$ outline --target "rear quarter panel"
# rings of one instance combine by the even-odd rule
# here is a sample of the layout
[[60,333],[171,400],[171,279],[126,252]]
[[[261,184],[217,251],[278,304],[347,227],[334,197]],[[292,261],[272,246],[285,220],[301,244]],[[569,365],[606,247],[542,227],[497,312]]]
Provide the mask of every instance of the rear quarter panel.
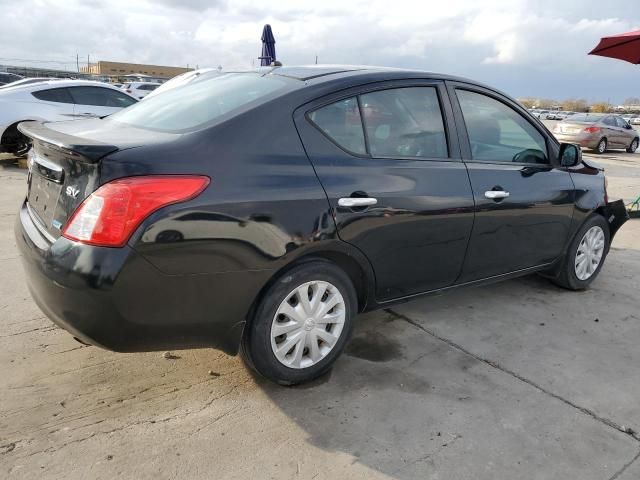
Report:
[[118,177],[147,174],[196,174],[209,176],[212,182],[203,193],[192,201],[167,207],[151,215],[131,239],[129,244],[159,269],[166,274],[200,274],[256,270],[277,270],[302,253],[309,244],[335,241],[335,226],[330,214],[327,198],[304,152],[287,106],[270,107],[266,105],[207,130],[183,135],[178,141],[126,150],[104,159],[101,183]]

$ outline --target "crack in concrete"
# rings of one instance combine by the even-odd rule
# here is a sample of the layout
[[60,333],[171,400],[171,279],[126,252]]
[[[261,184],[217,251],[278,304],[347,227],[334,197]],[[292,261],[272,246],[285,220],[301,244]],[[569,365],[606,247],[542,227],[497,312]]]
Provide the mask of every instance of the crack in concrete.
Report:
[[640,450],[631,461],[630,461],[626,464],[612,476],[609,480],[615,480],[619,478],[632,464],[640,458]]
[[392,472],[394,476],[410,467],[426,460],[437,455],[445,448],[453,444],[462,437],[462,435],[449,433],[452,439],[444,442],[435,450],[431,452],[425,454],[411,461],[399,468]]
[[595,412],[585,407],[580,406],[545,388],[531,380],[512,371],[496,362],[473,353],[455,342],[439,335],[420,324],[416,321],[405,315],[399,313],[391,309],[384,310],[398,319],[403,320],[426,333],[436,339],[445,343],[451,347],[489,366],[515,378],[531,386],[541,392],[591,417],[595,420],[607,426],[627,435],[637,441],[640,441],[640,433],[636,432],[632,429],[619,424],[607,418],[600,416]]
[[30,333],[38,331],[42,331],[45,332],[50,331],[57,330],[57,327],[54,325],[48,325],[46,326],[32,329],[11,334],[5,335],[0,336],[0,340],[2,338],[7,338],[11,337]]

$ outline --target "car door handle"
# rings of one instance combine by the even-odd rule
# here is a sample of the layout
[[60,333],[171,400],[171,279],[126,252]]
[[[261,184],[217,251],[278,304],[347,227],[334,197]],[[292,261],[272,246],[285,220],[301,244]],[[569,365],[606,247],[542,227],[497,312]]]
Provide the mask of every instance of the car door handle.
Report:
[[377,204],[377,199],[368,197],[346,197],[338,199],[338,205],[342,207],[347,207],[351,208],[356,207],[372,206]]
[[509,197],[510,193],[506,191],[500,190],[492,190],[484,192],[485,197],[489,199],[500,199]]

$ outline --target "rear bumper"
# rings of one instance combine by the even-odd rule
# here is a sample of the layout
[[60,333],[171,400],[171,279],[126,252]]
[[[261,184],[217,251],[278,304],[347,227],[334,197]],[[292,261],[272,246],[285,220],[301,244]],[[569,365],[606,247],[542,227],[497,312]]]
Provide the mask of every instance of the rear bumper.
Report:
[[559,142],[575,144],[579,145],[584,148],[595,149],[597,145],[600,140],[600,136],[593,136],[588,134],[584,135],[570,135],[558,133],[554,133],[554,135]]
[[21,252],[29,289],[36,303],[51,320],[85,343],[116,351],[125,352],[206,347],[216,348],[231,354],[237,353],[246,317],[252,303],[269,276],[267,272],[239,272],[198,275],[165,275],[129,247],[117,248],[94,247],[73,242],[62,237],[51,244],[40,233],[30,217],[24,203],[15,225],[16,241]]

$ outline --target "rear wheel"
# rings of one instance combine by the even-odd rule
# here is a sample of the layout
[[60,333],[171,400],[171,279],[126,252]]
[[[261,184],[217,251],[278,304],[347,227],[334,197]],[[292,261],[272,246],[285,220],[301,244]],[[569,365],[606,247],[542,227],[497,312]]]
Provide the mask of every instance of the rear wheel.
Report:
[[356,293],[348,276],[334,264],[322,261],[315,261],[300,265],[282,276],[266,292],[255,311],[252,321],[245,330],[241,348],[241,355],[249,366],[268,379],[283,385],[292,385],[313,380],[328,371],[341,353],[351,333],[353,318],[357,311]]
[[587,288],[600,272],[609,249],[610,236],[608,224],[602,216],[594,214],[585,223],[577,233],[566,254],[559,276],[553,280],[558,285],[571,290],[583,290]]
[[626,149],[627,153],[635,153],[636,149],[637,150],[639,143],[639,142],[638,138],[635,138],[631,143],[629,147]]
[[607,140],[606,138],[602,138],[597,145],[595,149],[595,152],[599,154],[602,154],[606,152],[607,148]]
[[6,151],[17,156],[23,156],[27,154],[31,146],[30,140],[17,129],[18,123],[15,123],[7,128],[2,136],[1,143],[5,150]]

